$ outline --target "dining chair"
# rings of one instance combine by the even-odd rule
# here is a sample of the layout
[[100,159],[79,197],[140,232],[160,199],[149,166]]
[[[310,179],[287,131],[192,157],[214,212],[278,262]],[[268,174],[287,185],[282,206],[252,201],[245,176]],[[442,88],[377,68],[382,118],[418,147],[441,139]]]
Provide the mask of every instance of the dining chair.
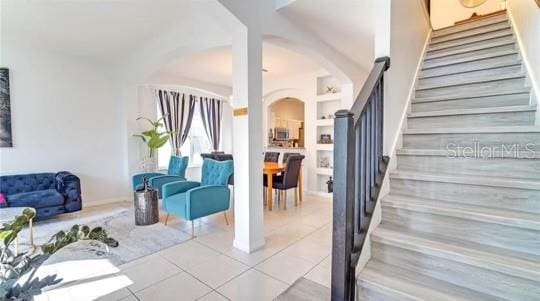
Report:
[[[287,195],[287,190],[294,188],[295,190],[295,206],[298,202],[298,183],[302,162],[305,157],[304,155],[289,155],[286,162],[286,166],[284,172],[280,175],[274,176],[272,188],[279,191],[278,198],[278,208],[282,197],[284,201],[284,209],[286,209]],[[265,180],[265,187],[267,186],[267,182]]]
[[279,160],[280,153],[278,152],[265,152],[264,162],[276,162],[276,164]]
[[282,163],[286,163],[287,160],[289,156],[294,155],[301,155],[300,153],[290,152],[286,152],[283,154],[283,158]]

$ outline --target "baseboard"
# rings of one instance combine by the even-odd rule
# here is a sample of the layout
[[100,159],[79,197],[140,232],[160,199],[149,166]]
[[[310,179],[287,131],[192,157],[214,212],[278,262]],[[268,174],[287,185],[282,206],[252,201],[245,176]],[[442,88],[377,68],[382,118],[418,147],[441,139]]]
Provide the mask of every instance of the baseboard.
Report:
[[110,204],[119,203],[130,202],[131,198],[126,196],[124,197],[118,197],[105,199],[97,200],[86,202],[83,201],[83,208],[93,207],[106,205]]

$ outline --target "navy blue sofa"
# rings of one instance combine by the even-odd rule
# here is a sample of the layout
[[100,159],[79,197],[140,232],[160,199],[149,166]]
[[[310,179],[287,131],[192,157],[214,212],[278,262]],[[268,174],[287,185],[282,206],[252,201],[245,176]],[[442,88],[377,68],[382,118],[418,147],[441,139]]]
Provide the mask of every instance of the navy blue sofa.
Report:
[[7,198],[7,207],[22,207],[20,206],[32,207],[36,209],[36,220],[48,218],[63,213],[78,211],[82,208],[81,188],[79,178],[71,173],[66,171],[55,173],[39,173],[19,175],[12,175],[0,176],[0,192]]

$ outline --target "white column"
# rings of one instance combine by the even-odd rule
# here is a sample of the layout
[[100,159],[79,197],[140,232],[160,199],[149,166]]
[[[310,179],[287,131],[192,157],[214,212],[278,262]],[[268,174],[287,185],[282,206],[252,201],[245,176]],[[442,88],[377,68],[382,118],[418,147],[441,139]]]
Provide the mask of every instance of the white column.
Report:
[[233,34],[233,110],[237,111],[247,107],[247,114],[233,113],[233,147],[235,178],[234,183],[235,237],[234,242],[234,247],[248,253],[255,251],[264,245],[264,236],[262,186],[262,169],[263,163],[262,146],[262,33],[244,27]]

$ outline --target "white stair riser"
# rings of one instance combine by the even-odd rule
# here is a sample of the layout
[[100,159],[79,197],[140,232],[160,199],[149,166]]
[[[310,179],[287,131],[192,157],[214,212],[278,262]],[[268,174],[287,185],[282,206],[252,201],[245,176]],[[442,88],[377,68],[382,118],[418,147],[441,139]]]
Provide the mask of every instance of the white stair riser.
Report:
[[487,82],[445,87],[423,90],[417,90],[415,93],[415,98],[436,98],[443,97],[446,99],[452,99],[476,96],[485,96],[502,94],[509,90],[524,88],[525,86],[525,79],[523,76],[522,78],[499,80]]
[[488,26],[484,26],[472,29],[466,31],[462,31],[451,34],[438,37],[434,37],[430,40],[432,44],[439,43],[447,41],[459,39],[472,36],[479,35],[487,33],[504,29],[511,28],[509,23],[506,21],[499,22]]
[[502,52],[506,53],[510,53],[516,50],[516,44],[509,44],[491,48],[478,50],[465,53],[458,54],[436,58],[430,59],[425,59],[423,66],[424,69],[438,67],[456,63],[457,62],[462,62],[476,60],[479,58],[491,57],[492,56]]
[[484,108],[508,106],[527,105],[530,103],[530,95],[527,93],[517,94],[501,95],[484,97],[470,98],[451,100],[432,102],[424,102],[422,103],[413,101],[412,106],[412,112],[424,112],[439,111],[455,109],[463,109]]
[[451,40],[443,42],[434,43],[433,40],[428,49],[428,52],[445,49],[447,48],[460,46],[468,44],[476,43],[486,41],[492,39],[503,37],[512,36],[513,32],[509,26],[508,28],[496,31],[489,32],[481,34],[465,37],[458,39]]
[[460,32],[461,33],[466,32],[466,31],[483,27],[488,27],[492,25],[492,24],[496,24],[502,22],[508,22],[508,17],[504,15],[500,15],[502,16],[497,16],[483,20],[478,21],[459,25],[437,30],[432,33],[432,38],[436,38]]
[[487,49],[492,49],[495,47],[514,44],[515,46],[515,41],[514,37],[511,36],[507,37],[503,37],[464,45],[447,48],[439,50],[431,51],[427,52],[424,59],[431,59],[449,56],[460,54],[468,53],[480,50]]
[[419,273],[444,281],[497,297],[509,300],[532,301],[540,297],[540,289],[535,282],[486,269],[479,268],[469,265],[450,260],[429,255],[416,251],[412,251],[384,244],[374,243],[372,247],[372,256],[375,258],[411,271]]
[[492,80],[496,80],[515,77],[523,75],[522,66],[520,65],[514,65],[510,66],[507,66],[489,69],[479,70],[440,76],[430,78],[420,79],[417,85],[417,89],[423,89],[456,85],[467,84],[474,82],[483,82]]
[[476,114],[460,115],[444,116],[422,117],[408,118],[408,128],[412,129],[423,128],[457,128],[478,127],[501,126],[518,126],[535,125],[535,113],[537,112],[530,111],[526,112],[507,112],[484,114]]
[[452,174],[490,176],[497,175],[501,177],[526,178],[529,179],[540,179],[540,159],[524,159],[502,158],[474,158],[434,156],[423,156],[397,155],[398,170],[416,171],[430,173],[439,173],[442,169],[446,173]]
[[458,203],[502,209],[535,213],[540,213],[540,191],[536,190],[523,189],[503,187],[495,187],[476,185],[472,185],[457,183],[451,183],[424,181],[409,179],[403,179],[391,178],[391,192],[392,194],[433,199],[449,202]]
[[444,66],[428,69],[424,69],[420,72],[419,76],[421,81],[430,77],[441,76],[458,73],[465,72],[488,69],[519,64],[521,64],[520,58],[518,54],[510,54],[506,55],[489,58],[461,63]]
[[403,147],[414,149],[456,149],[458,146],[463,148],[468,147],[481,149],[485,147],[489,147],[499,151],[504,150],[529,151],[540,151],[540,133],[459,133],[415,134],[403,134]]
[[540,240],[538,239],[540,231],[533,230],[514,227],[506,225],[472,220],[446,216],[433,213],[420,212],[406,209],[383,206],[383,218],[382,223],[399,227],[404,230],[413,231],[435,236],[442,239],[446,238],[451,239],[456,239],[481,244],[487,246],[509,250],[522,253],[525,259],[525,254],[540,255]]

